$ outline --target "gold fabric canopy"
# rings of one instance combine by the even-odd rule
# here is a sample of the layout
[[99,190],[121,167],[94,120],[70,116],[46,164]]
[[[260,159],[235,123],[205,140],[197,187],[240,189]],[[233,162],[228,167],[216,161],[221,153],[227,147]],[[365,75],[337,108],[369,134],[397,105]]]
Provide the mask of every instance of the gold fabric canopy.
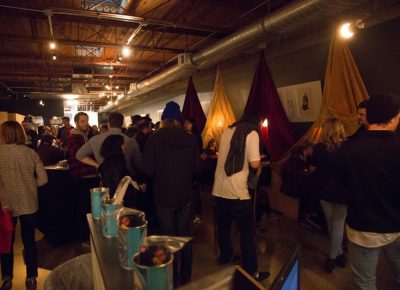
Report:
[[214,91],[209,110],[206,124],[202,134],[203,140],[203,144],[206,146],[211,139],[214,138],[219,146],[220,138],[223,131],[225,129],[236,121],[236,119],[229,101],[227,95],[220,70],[217,68],[216,77]]

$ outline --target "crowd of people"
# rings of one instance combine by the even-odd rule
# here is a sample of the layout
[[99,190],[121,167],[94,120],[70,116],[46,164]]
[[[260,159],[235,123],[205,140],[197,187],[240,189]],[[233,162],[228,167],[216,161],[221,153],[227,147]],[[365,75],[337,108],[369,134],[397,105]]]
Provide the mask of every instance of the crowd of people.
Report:
[[[202,168],[211,169],[216,211],[216,227],[219,250],[218,263],[222,265],[240,260],[243,268],[258,282],[268,278],[269,272],[259,271],[255,237],[256,233],[252,197],[261,172],[260,134],[261,116],[252,111],[245,111],[242,117],[223,132],[218,148],[214,138],[204,147],[194,119],[183,119],[179,105],[174,102],[167,102],[159,124],[154,125],[149,117],[134,116],[128,129],[123,128],[124,116],[116,112],[110,113],[107,126],[90,127],[88,114],[80,112],[74,116],[75,128],[71,125],[68,117],[63,117],[63,125],[56,134],[46,126],[38,132],[31,129],[27,120],[23,122],[7,121],[1,125],[2,144],[0,148],[0,203],[12,209],[15,225],[19,218],[27,270],[26,289],[36,289],[37,258],[34,234],[38,208],[37,188],[48,182],[44,166],[54,164],[63,159],[67,159],[74,188],[78,197],[77,203],[78,214],[76,224],[79,238],[83,243],[90,238],[85,214],[90,212],[90,189],[101,185],[109,188],[112,197],[122,177],[128,175],[138,182],[141,190],[130,188],[124,198],[124,206],[137,208],[144,211],[150,227],[157,227],[159,234],[174,236],[190,236],[190,222],[201,223],[201,202],[199,184]],[[396,281],[400,282],[400,179],[398,167],[400,163],[400,139],[394,132],[398,126],[400,118],[400,100],[394,95],[381,95],[359,104],[360,128],[353,136],[346,138],[343,124],[336,118],[327,119],[322,129],[321,142],[315,145],[307,142],[293,152],[282,174],[282,192],[300,200],[299,222],[319,228],[315,220],[319,209],[324,216],[330,240],[330,247],[325,267],[330,274],[336,266],[345,267],[347,260],[343,247],[344,233],[346,229],[350,263],[358,286],[364,290],[376,289],[376,269],[379,252],[384,251],[393,270]],[[183,285],[191,281],[192,250],[190,245],[181,252],[180,263],[174,263],[174,286]],[[13,252],[0,256],[3,281],[0,290],[11,289],[13,274]],[[236,223],[240,236],[240,257],[234,254],[231,237],[231,224]]]

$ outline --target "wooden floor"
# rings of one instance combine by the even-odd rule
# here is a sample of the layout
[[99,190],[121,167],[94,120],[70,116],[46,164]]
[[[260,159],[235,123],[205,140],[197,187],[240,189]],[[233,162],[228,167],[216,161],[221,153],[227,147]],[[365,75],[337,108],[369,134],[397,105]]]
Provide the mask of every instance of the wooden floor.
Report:
[[[302,245],[301,275],[301,290],[356,290],[353,280],[353,276],[349,267],[343,268],[336,268],[330,275],[324,271],[324,264],[328,250],[328,240],[326,236],[302,227],[290,220],[273,216],[264,216],[261,227],[257,231],[257,240],[259,263],[259,269],[263,271],[270,271],[272,276],[263,283],[267,290],[291,253],[292,249],[298,244]],[[193,280],[209,275],[222,268],[216,264],[217,254],[217,248],[214,237],[212,199],[205,189],[202,194],[203,208],[202,223],[193,225],[194,244],[193,251]],[[39,289],[43,289],[44,282],[50,270],[68,260],[87,251],[86,247],[79,244],[71,244],[61,247],[55,248],[42,239],[41,234],[37,232],[39,264]],[[25,271],[22,256],[22,244],[19,233],[19,228],[15,245],[14,289],[20,290],[24,289]],[[378,290],[393,290],[397,289],[392,277],[388,266],[382,258],[378,267]],[[233,230],[235,248],[238,254],[240,245],[237,233]]]

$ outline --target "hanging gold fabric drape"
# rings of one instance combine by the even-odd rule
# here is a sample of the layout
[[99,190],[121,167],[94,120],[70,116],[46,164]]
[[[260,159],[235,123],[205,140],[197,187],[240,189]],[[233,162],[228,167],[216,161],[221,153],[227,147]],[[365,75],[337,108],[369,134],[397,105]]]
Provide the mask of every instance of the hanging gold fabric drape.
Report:
[[361,101],[369,98],[368,94],[351,53],[346,40],[339,37],[336,32],[331,41],[325,78],[321,108],[319,116],[309,131],[305,135],[301,140],[309,140],[317,143],[321,134],[321,129],[326,119],[332,117],[340,119],[343,123],[345,130],[347,136],[353,135],[358,128],[357,117],[357,106]]
[[205,127],[202,134],[203,139],[203,143],[206,147],[210,139],[214,138],[219,146],[220,138],[223,131],[225,129],[236,121],[236,119],[229,101],[227,95],[223,82],[221,73],[219,69],[217,69],[216,76],[214,91],[209,110]]

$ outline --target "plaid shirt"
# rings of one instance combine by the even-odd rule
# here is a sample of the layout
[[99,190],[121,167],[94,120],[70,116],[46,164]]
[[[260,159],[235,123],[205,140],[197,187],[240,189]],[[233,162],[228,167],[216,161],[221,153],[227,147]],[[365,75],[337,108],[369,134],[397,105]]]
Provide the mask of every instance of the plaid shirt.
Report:
[[0,199],[3,206],[7,206],[12,210],[13,216],[25,215],[35,213],[38,209],[38,203],[37,188],[47,183],[47,174],[43,165],[37,153],[33,150],[24,145],[8,144],[4,145],[0,145]]

